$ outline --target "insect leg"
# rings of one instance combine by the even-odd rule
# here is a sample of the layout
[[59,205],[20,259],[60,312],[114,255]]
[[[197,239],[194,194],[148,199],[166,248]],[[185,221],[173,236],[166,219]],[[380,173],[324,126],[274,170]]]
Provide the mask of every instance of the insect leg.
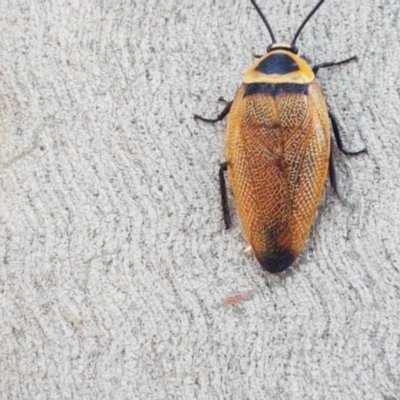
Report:
[[214,119],[211,119],[205,118],[196,114],[194,115],[194,119],[198,119],[203,121],[205,122],[214,123],[223,120],[227,115],[230,111],[232,103],[232,101],[228,102],[227,103],[227,104],[223,111]]
[[332,189],[335,195],[336,194],[340,199],[340,197],[337,186],[336,174],[334,165],[333,154],[333,140],[331,137],[331,146],[329,160],[329,178]]
[[340,134],[338,126],[335,118],[333,114],[329,111],[328,110],[329,117],[331,121],[332,127],[337,145],[340,151],[345,154],[348,155],[357,155],[363,153],[368,154],[368,152],[366,148],[363,149],[359,151],[353,152],[348,151],[343,148],[343,143]]
[[218,98],[218,101],[223,103],[227,104],[230,102],[228,101],[222,96]]
[[328,62],[322,63],[317,65],[312,68],[315,75],[317,74],[320,68],[325,68],[333,66],[335,66],[343,64],[350,62],[354,60],[354,61],[358,59],[357,56],[353,56],[353,57],[337,62]]
[[227,192],[225,178],[224,174],[227,170],[228,162],[224,162],[220,164],[219,175],[220,186],[221,198],[222,207],[224,220],[226,229],[229,229],[231,222],[228,205]]

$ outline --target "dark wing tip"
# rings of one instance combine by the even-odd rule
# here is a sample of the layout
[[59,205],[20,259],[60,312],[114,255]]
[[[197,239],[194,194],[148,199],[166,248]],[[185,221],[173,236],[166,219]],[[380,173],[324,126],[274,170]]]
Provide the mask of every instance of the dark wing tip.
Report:
[[263,269],[271,273],[278,273],[282,272],[288,268],[293,263],[296,258],[290,250],[286,249],[278,249],[271,253],[262,257],[257,257],[257,258],[261,265]]

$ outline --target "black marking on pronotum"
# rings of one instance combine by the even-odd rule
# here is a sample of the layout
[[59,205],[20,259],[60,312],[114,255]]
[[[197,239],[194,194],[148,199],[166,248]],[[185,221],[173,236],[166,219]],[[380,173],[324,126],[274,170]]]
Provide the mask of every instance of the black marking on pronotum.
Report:
[[256,70],[265,74],[274,74],[283,75],[300,70],[297,64],[291,57],[286,54],[277,53],[271,55],[265,59],[257,66]]
[[280,94],[289,94],[287,93],[296,94],[302,94],[306,95],[308,92],[308,84],[304,84],[282,83],[278,84],[260,83],[256,83],[252,84],[247,84],[245,90],[244,96],[248,96],[258,94],[268,94],[274,97]]

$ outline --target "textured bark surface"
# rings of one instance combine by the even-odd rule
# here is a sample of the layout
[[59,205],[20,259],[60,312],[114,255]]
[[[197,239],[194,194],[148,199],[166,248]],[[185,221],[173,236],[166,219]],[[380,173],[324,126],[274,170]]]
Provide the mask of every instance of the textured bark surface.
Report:
[[[357,53],[358,63],[321,71],[319,75],[327,100],[339,121],[347,149],[369,148],[369,155],[349,159],[335,152],[343,203],[332,197],[329,188],[308,244],[294,268],[280,276],[263,275],[253,256],[241,252],[246,246],[232,199],[233,230],[225,232],[219,200],[218,165],[223,159],[224,123],[210,125],[192,120],[194,112],[213,117],[224,107],[216,102],[219,96],[231,99],[254,55],[262,53],[270,41],[265,28],[248,1],[75,1],[2,1],[0,14],[0,399],[395,399],[400,397],[400,232],[400,54],[400,6],[398,0],[327,1],[305,29],[298,42],[301,52],[316,63],[342,59]],[[301,0],[259,1],[279,39],[289,40],[315,1]]]

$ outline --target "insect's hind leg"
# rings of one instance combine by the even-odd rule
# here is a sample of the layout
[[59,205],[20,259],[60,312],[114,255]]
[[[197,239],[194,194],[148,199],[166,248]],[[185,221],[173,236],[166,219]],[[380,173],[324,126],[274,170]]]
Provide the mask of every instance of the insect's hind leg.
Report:
[[340,151],[345,154],[348,155],[358,155],[362,153],[368,154],[367,148],[363,148],[362,150],[354,152],[348,151],[344,149],[338,126],[335,118],[333,114],[329,111],[328,110],[329,117],[331,121],[332,127],[337,145]]
[[220,189],[221,197],[221,201],[223,213],[223,216],[225,224],[226,229],[229,229],[231,224],[230,214],[229,212],[227,194],[226,183],[224,174],[227,170],[228,164],[228,162],[224,162],[220,164],[219,175]]
[[344,64],[349,63],[349,62],[358,60],[358,58],[357,56],[353,56],[353,57],[341,61],[335,62],[327,62],[319,64],[313,67],[312,70],[316,76],[320,68],[326,68],[330,67]]
[[330,184],[334,193],[340,200],[340,197],[337,186],[337,182],[335,169],[333,157],[333,140],[331,137],[331,146],[329,160],[329,176]]
[[232,104],[233,101],[227,102],[222,98],[220,98],[219,101],[222,101],[226,102],[226,105],[222,112],[214,119],[210,119],[200,116],[196,114],[194,115],[194,119],[198,119],[209,123],[215,123],[222,120],[227,116],[230,111]]

